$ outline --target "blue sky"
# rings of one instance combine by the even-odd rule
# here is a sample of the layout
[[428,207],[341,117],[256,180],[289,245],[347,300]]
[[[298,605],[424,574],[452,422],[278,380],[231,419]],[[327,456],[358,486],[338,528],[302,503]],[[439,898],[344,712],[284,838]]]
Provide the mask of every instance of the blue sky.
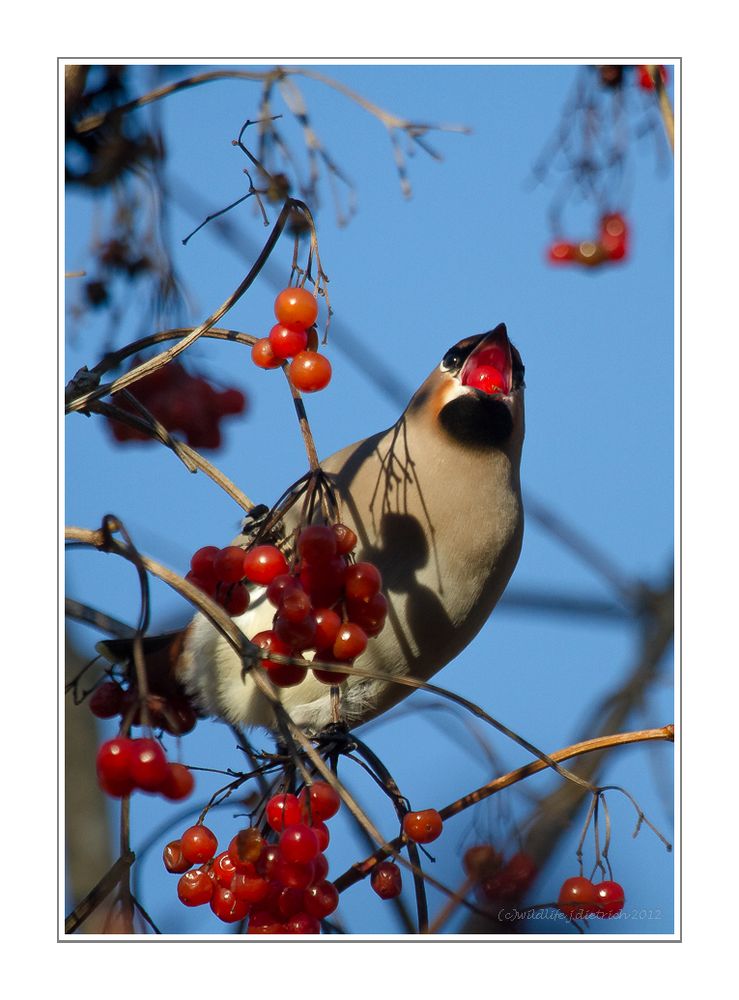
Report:
[[[633,226],[633,251],[625,264],[592,272],[550,267],[544,260],[553,187],[527,185],[533,162],[554,131],[579,70],[566,66],[344,66],[324,70],[381,106],[413,120],[466,123],[473,134],[434,133],[429,140],[445,157],[439,164],[420,153],[409,162],[413,199],[402,198],[383,126],[347,100],[312,81],[301,83],[316,132],[357,186],[358,212],[347,228],[336,227],[327,190],[316,220],[334,313],[328,351],[336,374],[329,389],[306,402],[320,455],[393,423],[402,407],[342,351],[342,330],[367,344],[410,395],[453,342],[504,321],[527,367],[527,434],[522,471],[525,495],[552,507],[600,547],[627,576],[659,585],[670,570],[673,546],[674,296],[673,189],[671,173],[656,159],[654,138],[631,139],[628,182],[613,195]],[[619,684],[638,650],[638,632],[629,623],[574,620],[514,611],[501,606],[472,645],[435,680],[472,699],[544,749],[555,749],[583,736],[582,724],[601,697]],[[141,549],[183,572],[195,547],[229,540],[239,512],[204,476],[190,476],[170,453],[152,446],[115,447],[100,420],[69,416],[66,425],[66,522],[91,527],[109,510],[121,516]],[[214,459],[255,501],[270,503],[306,469],[303,448],[284,384],[253,367],[244,349],[211,341],[193,350],[193,363],[216,379],[245,389],[251,405],[245,418],[228,426],[226,446]],[[243,157],[230,143],[245,118],[256,114],[256,84],[226,80],[174,96],[158,106],[167,138],[172,183],[185,182],[213,212],[244,194]],[[365,733],[415,804],[444,804],[483,781],[487,772],[457,724],[450,738],[439,735],[431,713],[392,713]],[[615,799],[613,865],[634,909],[662,915],[638,925],[598,925],[590,933],[668,933],[672,931],[672,859],[646,829],[632,842],[633,815]],[[169,219],[175,263],[192,295],[187,324],[197,324],[228,296],[252,263],[227,248],[207,226],[184,247],[178,242],[198,222],[173,203]],[[510,592],[530,588],[611,597],[603,581],[529,519],[522,555]],[[671,837],[670,746],[650,746],[614,753],[605,777],[630,789],[653,820]],[[136,615],[136,583],[129,568],[96,553],[75,553],[68,562],[68,594],[130,622]],[[230,327],[261,335],[270,328],[274,293],[288,281],[291,246],[283,240],[262,276],[226,319]],[[209,914],[182,912],[155,848],[141,866],[155,921],[183,933],[219,932]],[[495,835],[498,816],[493,809],[449,822],[432,872],[452,885],[459,880],[458,849],[487,824]],[[182,758],[190,763],[235,766],[232,742],[220,726],[205,722],[182,744]],[[387,909],[358,886],[345,895],[340,911],[352,931],[391,933],[397,929]],[[93,207],[74,193],[67,202],[67,269],[85,268]],[[101,330],[92,322],[67,330],[66,375],[101,355]],[[548,902],[565,876],[575,873],[575,828],[527,901]],[[634,729],[673,721],[673,692],[666,682],[653,691]],[[187,609],[164,587],[154,586],[154,628],[185,619]],[[393,833],[394,818],[360,774],[346,776],[376,821]],[[266,233],[248,201],[228,217],[256,252]],[[134,828],[144,834],[177,808],[143,799],[134,803]],[[338,828],[328,857],[336,874],[359,856],[349,830]],[[575,203],[564,213],[568,237],[586,235],[595,212]],[[490,742],[509,768],[525,761],[524,753],[494,735]],[[149,329],[135,311],[115,336],[121,344]],[[515,814],[526,815],[526,798],[516,793],[509,799]],[[90,647],[97,636],[77,628],[75,635]],[[221,817],[225,838],[235,822],[227,811]],[[530,791],[553,786],[541,777]],[[203,798],[213,786],[204,780],[198,789]]]

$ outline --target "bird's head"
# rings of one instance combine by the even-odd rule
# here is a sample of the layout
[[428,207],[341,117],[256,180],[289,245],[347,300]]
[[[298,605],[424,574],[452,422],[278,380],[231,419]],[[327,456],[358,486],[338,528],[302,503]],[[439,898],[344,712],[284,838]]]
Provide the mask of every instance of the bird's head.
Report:
[[524,431],[524,367],[519,352],[509,341],[505,324],[501,323],[489,332],[468,337],[458,342],[445,353],[440,363],[415,394],[406,411],[407,418],[430,420],[447,436],[462,446],[477,450],[499,449],[520,454]]

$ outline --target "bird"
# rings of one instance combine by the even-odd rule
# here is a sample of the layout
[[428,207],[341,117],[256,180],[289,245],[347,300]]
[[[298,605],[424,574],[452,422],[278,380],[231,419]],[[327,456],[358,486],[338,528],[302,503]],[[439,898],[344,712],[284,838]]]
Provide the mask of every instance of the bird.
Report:
[[[381,573],[388,610],[386,625],[356,660],[356,666],[372,671],[377,677],[348,676],[340,687],[340,723],[350,730],[376,718],[413,692],[413,688],[393,681],[396,676],[426,682],[470,644],[489,617],[515,569],[522,546],[524,515],[519,474],[524,436],[524,366],[518,351],[510,342],[504,322],[491,330],[464,338],[447,350],[392,426],[342,449],[319,464],[338,505],[339,520],[357,534],[357,559],[374,563]],[[200,711],[232,725],[278,730],[274,707],[258,689],[238,654],[200,611],[185,629],[153,647],[161,659],[162,650],[175,676]],[[308,736],[317,736],[338,721],[330,687],[308,671],[304,682],[277,691],[293,722]],[[275,609],[266,599],[264,587],[253,586],[248,610],[232,619],[248,639],[271,627]],[[285,539],[299,526],[302,504],[296,503],[285,513],[283,528]],[[249,517],[232,545],[249,546]],[[99,647],[111,657],[120,643],[108,642]]]

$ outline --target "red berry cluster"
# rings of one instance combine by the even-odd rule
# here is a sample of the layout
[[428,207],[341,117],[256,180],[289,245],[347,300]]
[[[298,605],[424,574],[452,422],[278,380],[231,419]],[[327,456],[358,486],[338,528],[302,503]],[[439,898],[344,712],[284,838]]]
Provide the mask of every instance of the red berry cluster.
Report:
[[565,880],[559,892],[558,907],[569,919],[581,919],[592,916],[603,918],[613,917],[622,911],[625,901],[625,894],[622,886],[615,881],[605,880],[597,884],[582,876],[575,876]]
[[182,875],[177,886],[179,899],[185,906],[199,906],[208,903],[216,916],[227,924],[248,919],[248,934],[320,934],[320,921],[337,909],[339,898],[337,890],[327,879],[329,865],[324,853],[331,838],[325,822],[337,813],[341,803],[339,795],[328,783],[317,781],[302,789],[299,795],[284,793],[272,796],[266,804],[264,818],[269,831],[267,841],[254,826],[241,831],[231,840],[228,849],[217,854],[218,844],[215,834],[201,823],[191,827],[164,848],[164,864],[168,871]]
[[[248,609],[250,598],[247,582],[263,583],[264,571],[288,572],[287,560],[275,546],[261,546],[248,552],[237,546],[229,546],[220,549],[215,546],[205,546],[194,553],[186,579],[213,598],[232,616],[241,615]],[[263,557],[262,563],[253,556],[253,552],[260,552]],[[269,550],[268,556],[263,550]]]
[[533,882],[537,874],[536,864],[525,852],[518,852],[505,861],[500,853],[489,844],[480,844],[468,849],[464,857],[464,867],[467,874],[477,885],[479,894],[485,901],[496,903],[511,903],[520,899]]
[[[129,718],[130,725],[141,725],[141,705],[134,706],[139,700],[139,694],[135,687],[125,688],[115,680],[109,680],[99,685],[90,696],[89,707],[93,715],[102,720],[117,717]],[[192,731],[196,723],[196,715],[188,698],[183,694],[176,694],[167,695],[148,693],[146,704],[152,726],[157,729],[161,729],[173,735],[180,736]]]
[[[182,431],[190,447],[216,449],[221,445],[220,421],[224,417],[243,413],[246,403],[244,394],[234,387],[219,391],[202,376],[191,375],[180,363],[173,361],[136,382],[130,391],[169,432]],[[151,440],[151,435],[109,417],[109,425],[116,441]],[[139,416],[134,404],[121,397],[117,402],[118,407]],[[140,363],[140,359],[134,359],[134,368]]]
[[586,240],[576,244],[565,242],[556,242],[550,246],[548,253],[549,261],[556,264],[577,264],[588,267],[594,267],[607,263],[622,260],[626,257],[628,248],[628,226],[622,213],[610,213],[601,218],[599,232],[595,240]]
[[331,378],[332,371],[330,363],[326,357],[318,353],[318,337],[314,326],[318,313],[317,298],[304,288],[289,287],[280,292],[275,301],[274,310],[278,322],[272,327],[268,336],[257,341],[252,347],[252,360],[259,367],[265,369],[277,368],[290,359],[288,374],[293,385],[302,392],[314,392],[325,388]]
[[194,779],[189,769],[182,764],[169,762],[160,744],[155,739],[146,737],[135,739],[120,736],[105,742],[99,749],[96,760],[97,777],[101,789],[113,797],[120,798],[130,795],[134,790],[157,793],[172,801],[179,801],[189,796],[194,786]]
[[[365,650],[370,637],[377,636],[385,625],[387,602],[381,591],[382,580],[379,570],[370,562],[350,563],[349,558],[357,543],[356,534],[344,524],[307,526],[298,534],[296,560],[291,572],[275,572],[267,584],[267,598],[276,609],[272,628],[252,637],[253,642],[267,652],[295,657],[314,650],[316,660],[330,664],[352,664]],[[299,665],[279,663],[266,659],[260,662],[274,684],[283,688],[299,684],[306,678],[307,668]],[[313,675],[328,685],[340,684],[347,674],[314,668]],[[248,553],[248,558],[257,559],[258,548]]]
[[[647,65],[637,65],[637,81],[640,88],[651,91],[655,89],[655,84],[651,74]],[[667,85],[668,75],[667,68],[663,65],[658,65],[658,73],[663,86]]]

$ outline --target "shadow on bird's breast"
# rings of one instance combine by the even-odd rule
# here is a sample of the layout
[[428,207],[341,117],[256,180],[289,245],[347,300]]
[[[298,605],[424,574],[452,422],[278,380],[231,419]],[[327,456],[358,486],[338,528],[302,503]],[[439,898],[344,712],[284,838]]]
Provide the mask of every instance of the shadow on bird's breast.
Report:
[[416,659],[433,661],[437,659],[445,639],[453,633],[454,627],[437,592],[419,580],[419,574],[429,562],[430,552],[428,539],[423,526],[415,516],[409,514],[388,512],[381,519],[378,545],[368,548],[362,556],[378,565],[383,577],[383,586],[390,603],[390,622],[408,662]]

